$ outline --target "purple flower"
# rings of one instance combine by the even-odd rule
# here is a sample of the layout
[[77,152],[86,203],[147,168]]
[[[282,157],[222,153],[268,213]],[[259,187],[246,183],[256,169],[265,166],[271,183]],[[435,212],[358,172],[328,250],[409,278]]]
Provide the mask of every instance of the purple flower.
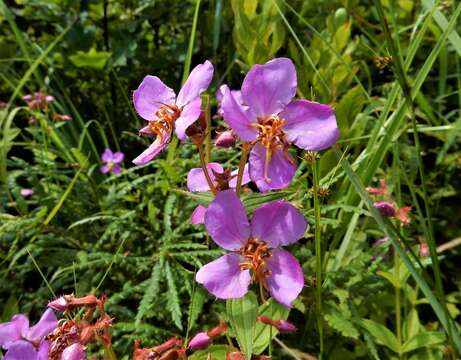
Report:
[[143,165],[150,161],[162,151],[168,144],[171,138],[173,129],[180,140],[186,140],[186,129],[191,125],[199,118],[201,110],[201,101],[200,94],[208,88],[213,76],[213,66],[208,60],[194,68],[176,97],[174,91],[163,83],[158,77],[149,75],[144,78],[138,89],[133,92],[133,100],[134,106],[138,114],[144,119],[148,121],[148,125],[143,128],[139,131],[141,135],[153,136],[157,139],[141,154],[132,162],[138,165]]
[[113,153],[110,149],[106,148],[104,152],[101,157],[101,159],[104,164],[100,169],[100,172],[104,174],[110,172],[114,173],[115,174],[119,174],[121,170],[121,168],[120,164],[123,160],[125,155],[121,152],[117,152]]
[[276,58],[263,65],[255,65],[248,73],[243,82],[241,92],[243,107],[226,86],[223,90],[222,108],[225,122],[232,128],[242,141],[254,144],[250,154],[249,162],[250,166],[249,170],[251,178],[262,192],[268,191],[272,189],[282,189],[289,185],[296,170],[296,165],[295,161],[288,151],[291,142],[304,150],[319,151],[325,149],[335,144],[339,136],[339,132],[334,111],[330,106],[306,100],[293,100],[297,87],[297,77],[295,68],[291,60],[287,58]]
[[80,343],[75,343],[71,345],[67,347],[66,347],[62,353],[60,360],[86,360],[85,349]]
[[21,359],[34,360],[44,360],[48,359],[48,354],[50,342],[45,340],[45,337],[53,331],[58,326],[58,321],[52,309],[47,309],[43,314],[39,321],[36,325],[29,327],[29,320],[25,315],[21,314],[14,315],[10,322],[0,324],[0,344],[7,352],[3,360],[17,360]]
[[21,196],[25,197],[29,197],[33,195],[34,192],[33,189],[29,188],[24,188],[20,190],[20,192]]
[[205,332],[200,332],[195,335],[190,341],[188,345],[188,348],[192,350],[196,350],[203,349],[207,348],[212,342],[212,338]]
[[[229,170],[225,170],[219,163],[208,163],[207,165],[208,173],[217,191],[226,190],[230,188],[235,189],[237,182],[238,169],[231,172]],[[202,192],[211,191],[202,168],[194,168],[189,171],[187,179],[187,186],[189,191],[194,192]],[[199,204],[194,210],[191,216],[191,224],[200,224],[204,223],[204,216],[207,208]],[[242,180],[242,185],[246,184],[251,181],[249,177],[248,168],[248,164],[246,164],[244,168]]]
[[395,216],[396,212],[395,205],[387,201],[382,201],[378,202],[374,202],[373,207],[377,209],[383,217],[391,217]]
[[231,252],[204,266],[196,273],[196,281],[204,285],[209,292],[221,299],[238,298],[245,295],[252,280],[260,282],[278,302],[288,307],[301,291],[304,284],[304,277],[301,267],[295,257],[285,250],[279,249],[280,246],[293,244],[302,237],[308,225],[303,215],[288,202],[281,200],[268,203],[256,209],[250,225],[243,205],[233,190],[227,190],[218,193],[215,199],[211,202],[205,215],[205,225],[210,235],[216,244]]

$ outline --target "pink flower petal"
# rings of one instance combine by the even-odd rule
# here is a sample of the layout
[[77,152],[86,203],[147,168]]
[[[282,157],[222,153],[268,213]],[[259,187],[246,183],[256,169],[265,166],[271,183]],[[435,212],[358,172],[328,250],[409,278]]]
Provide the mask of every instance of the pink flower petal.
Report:
[[252,236],[269,243],[270,247],[277,247],[292,244],[296,242],[303,237],[308,225],[306,220],[299,210],[285,200],[278,200],[266,204],[258,208],[254,211],[251,223],[252,229]]
[[187,136],[186,137],[186,132],[187,128],[195,122],[199,118],[201,111],[201,98],[197,97],[186,105],[181,112],[180,117],[176,120],[175,125],[175,131],[178,138],[182,141],[186,140]]
[[114,155],[112,151],[108,148],[106,148],[101,157],[102,162],[106,163],[113,159],[113,155]]
[[273,152],[268,169],[268,176],[271,181],[267,181],[264,176],[266,153],[266,149],[261,144],[257,143],[253,148],[250,154],[249,161],[249,169],[251,180],[256,183],[258,189],[262,192],[266,192],[271,190],[282,189],[289,185],[296,171],[296,164],[291,155],[287,153],[288,157],[292,162],[288,161],[280,148]]
[[58,324],[58,321],[52,309],[47,309],[43,314],[37,324],[30,328],[25,337],[28,340],[35,343],[39,343],[42,338],[54,331]]
[[166,104],[173,104],[175,100],[175,94],[173,90],[167,86],[156,76],[147,75],[139,86],[137,90],[134,91],[133,96],[133,103],[136,110],[139,115],[146,120],[151,120],[155,119],[155,113],[163,103]]
[[205,214],[207,210],[207,208],[201,205],[198,205],[194,210],[191,216],[191,224],[195,225],[198,224],[203,224],[205,220]]
[[13,316],[10,322],[0,324],[0,344],[4,349],[8,349],[11,344],[19,339],[26,334],[29,326],[29,320],[24,314],[18,314]]
[[270,294],[281,304],[288,307],[292,307],[292,303],[300,293],[304,285],[304,277],[302,269],[295,257],[287,251],[279,249],[275,249],[271,251],[271,257],[266,260],[267,266],[271,273],[266,279]]
[[253,118],[264,117],[279,113],[292,99],[296,95],[297,81],[296,70],[291,60],[287,58],[276,58],[263,65],[258,64],[253,66],[244,79],[242,86],[242,98],[244,103],[249,106],[249,110]]
[[245,245],[250,235],[250,225],[243,205],[233,190],[226,190],[218,193],[216,197],[209,205],[205,215],[205,225],[213,240],[221,247],[227,250],[236,250]]
[[31,343],[27,341],[23,340],[19,340],[11,344],[3,360],[41,360],[37,351]]
[[202,64],[197,65],[191,72],[188,78],[182,87],[178,95],[176,103],[179,107],[183,107],[193,101],[203,93],[209,86],[212,80],[213,76],[214,69],[212,64],[207,60]]
[[[189,191],[196,192],[203,192],[210,191],[204,172],[201,168],[194,168],[189,171],[187,178],[187,187]],[[213,172],[222,173],[224,170],[222,166],[218,163],[208,163],[207,167],[209,176],[213,182],[215,178]]]
[[241,270],[240,265],[241,257],[237,254],[231,253],[223,256],[214,261],[203,266],[196,274],[196,281],[201,284],[212,294],[221,299],[239,298],[243,296],[248,292],[248,288],[251,281],[249,270]]
[[223,89],[224,93],[221,108],[222,108],[224,121],[230,126],[241,140],[249,142],[255,140],[258,134],[258,132],[256,128],[251,125],[257,121],[251,120],[247,113],[241,105],[237,103],[231,92],[227,86]]
[[323,150],[335,144],[339,137],[339,131],[334,111],[330,106],[305,100],[297,100],[290,103],[279,115],[287,121],[283,129],[287,132],[287,140],[299,147],[306,150],[318,151]]
[[165,149],[169,142],[171,137],[171,133],[164,132],[162,138],[158,137],[156,139],[146,150],[133,160],[133,163],[137,165],[145,165],[155,157],[162,151]]
[[[243,172],[242,181],[242,185],[244,185],[250,182],[251,181],[249,173],[249,167],[248,163],[246,163]],[[232,177],[233,176],[229,182],[229,187],[232,188],[236,188],[237,184],[238,168],[231,172]]]

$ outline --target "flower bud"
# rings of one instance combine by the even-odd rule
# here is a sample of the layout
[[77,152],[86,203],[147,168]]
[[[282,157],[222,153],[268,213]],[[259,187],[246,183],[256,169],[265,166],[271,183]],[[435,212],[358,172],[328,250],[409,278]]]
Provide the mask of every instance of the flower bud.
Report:
[[33,189],[28,188],[24,188],[20,190],[20,192],[21,196],[25,197],[29,197],[33,195]]
[[203,349],[207,348],[212,342],[212,338],[205,332],[201,332],[197,334],[189,341],[188,348],[192,350],[196,350]]
[[295,325],[286,320],[279,320],[277,329],[282,333],[289,333],[297,331],[297,329]]
[[227,130],[218,134],[218,135],[215,140],[215,144],[217,147],[228,148],[234,146],[236,142],[236,137],[233,131],[231,130]]
[[421,257],[428,257],[430,254],[429,248],[427,243],[426,242],[422,242],[420,245],[419,249],[419,253]]
[[391,217],[395,216],[396,212],[396,210],[393,204],[387,201],[381,201],[379,202],[375,202],[373,205],[380,213],[383,217]]
[[48,307],[54,310],[63,312],[67,310],[68,308],[68,301],[64,298],[66,297],[62,296],[48,303]]
[[60,359],[63,360],[85,360],[85,353],[84,348],[81,344],[77,343],[75,343],[65,348],[62,354]]

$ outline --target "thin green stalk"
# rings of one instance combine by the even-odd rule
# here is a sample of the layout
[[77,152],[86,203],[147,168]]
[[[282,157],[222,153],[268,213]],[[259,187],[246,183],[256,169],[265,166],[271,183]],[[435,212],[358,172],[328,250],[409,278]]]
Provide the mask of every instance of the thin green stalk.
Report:
[[314,240],[315,242],[316,271],[316,298],[317,320],[319,335],[320,347],[319,360],[322,360],[324,352],[322,310],[322,265],[321,242],[321,233],[320,220],[321,212],[318,191],[319,189],[318,162],[315,158],[312,163],[313,177],[313,190],[315,222]]
[[237,196],[240,196],[244,170],[247,160],[248,154],[250,150],[249,148],[249,144],[244,144],[243,147],[239,164],[239,168],[237,177],[236,192]]
[[[394,247],[394,277],[396,286],[395,287],[395,308],[396,332],[398,344],[400,349],[402,345],[401,322],[401,298],[400,285],[401,287],[400,280],[400,261],[398,253]],[[401,359],[403,355],[399,354],[399,359]]]
[[107,347],[105,348],[104,349],[105,359],[110,360],[117,360],[117,357],[112,347]]

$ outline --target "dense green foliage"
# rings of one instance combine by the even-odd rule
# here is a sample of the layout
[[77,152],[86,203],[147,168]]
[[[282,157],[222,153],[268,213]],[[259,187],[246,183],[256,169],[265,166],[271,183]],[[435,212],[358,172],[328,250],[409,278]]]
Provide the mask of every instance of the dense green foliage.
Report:
[[[222,253],[208,238],[202,225],[190,225],[190,215],[197,202],[208,203],[211,196],[185,193],[187,171],[198,165],[198,155],[190,142],[170,146],[161,157],[143,167],[134,167],[130,162],[150,141],[136,134],[142,123],[132,108],[131,93],[146,74],[155,74],[176,90],[188,68],[209,59],[216,68],[209,96],[223,83],[237,89],[249,67],[277,56],[288,56],[297,64],[299,96],[333,105],[342,134],[336,147],[319,155],[321,222],[315,224],[312,168],[298,151],[299,168],[294,181],[283,193],[270,193],[271,198],[285,197],[302,210],[312,224],[307,235],[290,249],[302,264],[307,285],[288,317],[299,329],[295,335],[279,335],[272,345],[274,358],[307,358],[305,354],[318,355],[320,344],[319,321],[323,330],[324,359],[452,359],[461,350],[459,320],[461,297],[461,279],[459,274],[461,206],[461,150],[459,139],[461,128],[461,28],[458,20],[461,4],[455,1],[361,0],[302,1],[268,0],[150,1],[0,0],[0,99],[5,102],[0,111],[0,279],[1,321],[7,321],[13,313],[22,312],[37,318],[50,298],[62,294],[106,293],[109,298],[107,310],[114,318],[114,349],[121,357],[130,358],[134,338],[146,344],[157,344],[176,334],[182,338],[215,325],[226,310],[226,303],[215,300],[193,280],[197,268]],[[402,227],[383,220],[369,205],[370,199],[363,187],[375,186],[381,178],[386,179],[398,206],[412,206],[410,225]],[[100,155],[106,146],[126,153],[124,169],[120,175],[102,175]],[[322,307],[316,306],[314,227],[320,227],[322,250]],[[47,111],[30,111],[20,97],[41,89],[57,98]],[[213,159],[234,167],[238,166],[238,149],[219,149],[212,153]],[[255,192],[244,197],[250,209],[267,200]],[[191,57],[188,53],[196,6],[199,10]],[[57,122],[51,117],[55,112],[72,116],[72,122]],[[429,245],[431,256],[420,256],[420,243]],[[20,188],[34,188],[31,198],[21,197]],[[371,244],[387,235],[391,239],[378,247]],[[266,347],[256,343],[252,349],[262,352]],[[225,127],[218,118],[214,128]],[[214,358],[221,360],[219,347]]]

